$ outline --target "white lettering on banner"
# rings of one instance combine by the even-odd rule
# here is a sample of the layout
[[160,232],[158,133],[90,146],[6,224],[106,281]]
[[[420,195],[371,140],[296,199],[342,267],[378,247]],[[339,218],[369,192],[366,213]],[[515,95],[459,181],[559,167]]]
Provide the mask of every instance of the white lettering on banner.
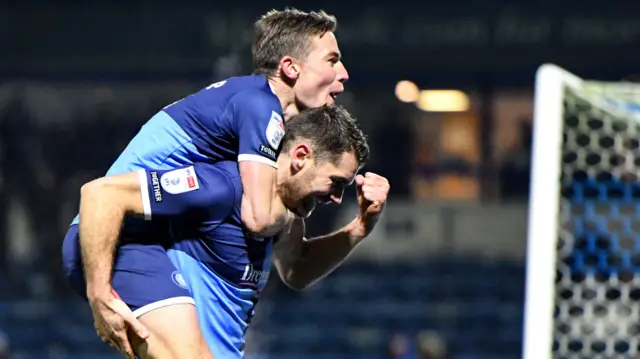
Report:
[[[633,45],[640,38],[640,15],[626,13],[622,10],[617,13],[580,15],[578,8],[570,14],[564,14],[559,11],[553,15],[543,9],[512,5],[495,15],[488,13],[472,15],[439,15],[426,18],[422,16],[410,17],[404,16],[402,21],[391,21],[383,9],[371,8],[354,18],[346,17],[340,31],[340,41],[344,44],[370,47],[405,46],[410,45],[433,46],[443,45],[463,48],[469,46],[485,46],[490,44],[505,45],[523,45],[550,46],[559,38],[565,45],[589,45],[593,42],[602,44]],[[247,28],[251,28],[249,23],[243,24],[253,16],[235,16],[231,19],[225,14],[210,15],[207,21],[211,43],[217,46],[237,46],[238,36],[230,36],[226,34],[244,34]],[[240,40],[249,45],[251,41],[251,36],[241,36]],[[427,7],[415,13],[430,13]]]

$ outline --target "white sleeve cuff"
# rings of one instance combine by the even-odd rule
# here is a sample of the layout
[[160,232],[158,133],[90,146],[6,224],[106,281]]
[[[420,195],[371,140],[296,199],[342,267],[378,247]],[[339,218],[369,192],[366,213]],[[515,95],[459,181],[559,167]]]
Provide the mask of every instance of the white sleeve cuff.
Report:
[[139,176],[140,184],[140,189],[142,200],[144,215],[144,220],[151,220],[151,208],[148,187],[146,171],[143,169],[137,171]]
[[270,159],[263,156],[252,154],[240,154],[238,157],[238,162],[247,161],[259,162],[275,168],[277,168],[277,163],[274,161]]

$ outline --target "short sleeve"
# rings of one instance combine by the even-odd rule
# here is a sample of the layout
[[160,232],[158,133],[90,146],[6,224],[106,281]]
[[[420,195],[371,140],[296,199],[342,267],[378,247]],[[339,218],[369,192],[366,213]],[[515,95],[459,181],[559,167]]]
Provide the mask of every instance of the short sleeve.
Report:
[[199,214],[209,217],[224,217],[230,212],[236,201],[235,188],[226,174],[212,164],[200,163],[171,170],[138,170],[140,181],[145,220],[151,220],[158,217],[173,217],[191,214]]
[[239,141],[239,150],[238,161],[257,161],[276,168],[276,161],[280,148],[280,144],[285,132],[284,122],[280,103],[275,95],[261,91],[244,91],[236,95],[231,104],[234,117],[237,127],[237,133]]

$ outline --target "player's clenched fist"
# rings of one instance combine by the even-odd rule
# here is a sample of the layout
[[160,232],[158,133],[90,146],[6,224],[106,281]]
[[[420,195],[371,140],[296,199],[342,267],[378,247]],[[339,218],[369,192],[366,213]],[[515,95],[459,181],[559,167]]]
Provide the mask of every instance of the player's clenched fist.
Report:
[[368,235],[374,227],[377,222],[386,202],[390,187],[388,180],[386,178],[368,171],[365,175],[357,175],[355,180],[360,213],[360,219],[362,226],[363,236]]

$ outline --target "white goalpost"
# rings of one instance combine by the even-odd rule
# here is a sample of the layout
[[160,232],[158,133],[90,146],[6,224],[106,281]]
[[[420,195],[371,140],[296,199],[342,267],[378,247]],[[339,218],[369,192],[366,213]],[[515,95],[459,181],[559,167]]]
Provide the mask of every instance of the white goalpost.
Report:
[[640,281],[635,274],[640,268],[640,162],[640,84],[601,82],[582,79],[557,66],[547,64],[540,67],[536,76],[535,90],[534,137],[528,232],[525,318],[523,359],[588,359],[635,358],[640,352],[638,336],[640,332]]

